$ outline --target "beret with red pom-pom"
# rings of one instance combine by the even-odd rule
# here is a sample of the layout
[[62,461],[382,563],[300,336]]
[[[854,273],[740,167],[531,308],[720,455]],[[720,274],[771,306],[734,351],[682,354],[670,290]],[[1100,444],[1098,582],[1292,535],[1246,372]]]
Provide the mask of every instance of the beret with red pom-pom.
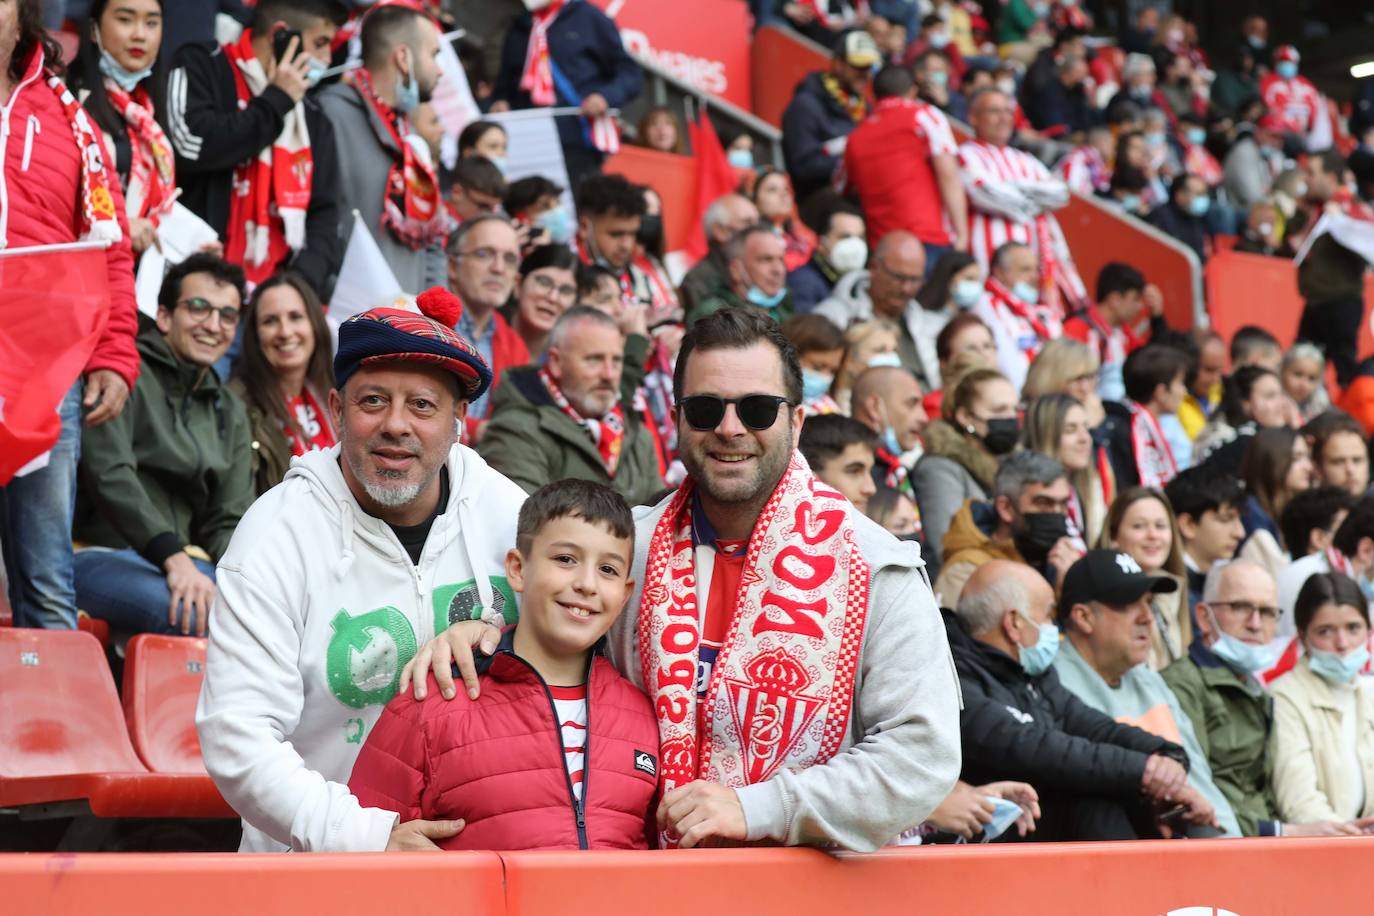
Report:
[[462,301],[456,295],[446,288],[439,286],[434,286],[418,295],[415,300],[417,306],[423,314],[450,328],[456,327],[463,311]]

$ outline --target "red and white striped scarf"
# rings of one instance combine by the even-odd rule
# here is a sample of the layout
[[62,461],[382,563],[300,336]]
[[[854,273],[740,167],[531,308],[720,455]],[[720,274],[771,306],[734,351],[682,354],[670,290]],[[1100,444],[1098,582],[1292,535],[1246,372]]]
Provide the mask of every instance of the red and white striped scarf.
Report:
[[564,0],[554,0],[544,9],[531,12],[532,21],[531,30],[524,67],[519,86],[530,95],[532,104],[539,107],[550,107],[556,104],[556,92],[552,75],[551,54],[548,39],[549,28],[564,6]]
[[1131,415],[1131,437],[1140,486],[1161,489],[1179,473],[1175,457],[1156,417],[1148,410],[1129,400],[1125,403]]
[[613,405],[612,409],[602,417],[584,417],[570,403],[546,368],[539,368],[538,377],[555,404],[563,413],[588,432],[610,477],[614,480],[622,454],[625,434],[625,424],[623,410],[618,400]]
[[172,208],[176,188],[174,154],[165,132],[154,118],[152,100],[141,84],[131,93],[126,92],[111,80],[105,79],[104,85],[111,104],[126,122],[131,143],[131,161],[129,178],[125,189],[126,213],[132,218],[149,218],[155,223]]
[[1050,309],[1042,305],[1025,303],[1014,295],[996,278],[989,276],[985,286],[991,298],[997,317],[1028,358],[1033,359],[1046,341],[1062,334],[1062,326],[1057,317]]
[[54,93],[62,106],[75,140],[82,164],[80,180],[81,204],[79,227],[82,239],[117,242],[123,237],[109,184],[111,171],[104,165],[103,146],[85,111],[60,77],[44,69],[41,47],[30,67],[42,70],[48,87]]
[[782,769],[796,771],[827,762],[837,753],[847,731],[868,604],[870,568],[858,549],[845,498],[813,476],[796,452],[751,532],[735,610],[698,711],[696,680],[703,613],[695,583],[695,551],[692,534],[693,482],[684,481],[656,526],[650,542],[638,626],[642,674],[659,718],[661,780],[664,794],[699,778],[736,788],[765,781]]
[[[306,217],[311,197],[313,176],[313,157],[303,105],[297,104],[285,117],[282,130],[272,144],[263,148],[255,158],[235,166],[225,244],[225,260],[242,265],[249,283],[257,284],[271,275],[288,254],[303,249],[306,241]],[[240,111],[269,84],[266,74],[252,49],[252,31],[247,29],[237,43],[224,46],[224,53],[231,64]]]

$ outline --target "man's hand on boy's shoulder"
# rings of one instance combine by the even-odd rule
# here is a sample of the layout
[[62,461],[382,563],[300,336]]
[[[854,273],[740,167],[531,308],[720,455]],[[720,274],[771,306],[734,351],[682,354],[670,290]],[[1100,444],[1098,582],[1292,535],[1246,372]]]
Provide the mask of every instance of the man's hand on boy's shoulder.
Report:
[[741,842],[747,839],[747,824],[742,806],[734,789],[704,780],[696,780],[686,785],[669,791],[660,802],[657,814],[659,828],[678,841],[680,848],[725,845],[720,841]]
[[475,700],[479,695],[479,684],[474,662],[473,647],[479,646],[485,656],[494,653],[500,641],[501,630],[477,619],[455,623],[426,643],[404,667],[400,677],[398,693],[403,693],[411,686],[415,700],[425,699],[427,673],[432,671],[441,693],[447,700],[456,696],[452,668],[456,663],[470,698]]
[[415,819],[398,824],[392,828],[385,851],[433,851],[438,849],[436,841],[452,838],[460,833],[466,824],[463,820],[427,820]]

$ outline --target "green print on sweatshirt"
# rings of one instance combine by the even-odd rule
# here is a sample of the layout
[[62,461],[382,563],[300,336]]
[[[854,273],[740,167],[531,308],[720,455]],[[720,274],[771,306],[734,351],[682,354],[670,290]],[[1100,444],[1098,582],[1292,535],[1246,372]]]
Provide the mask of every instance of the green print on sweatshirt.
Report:
[[[401,670],[417,651],[417,636],[408,618],[395,607],[385,606],[354,616],[342,608],[331,621],[332,635],[326,653],[326,672],[330,690],[339,702],[351,708],[359,709],[388,702],[397,692]],[[480,600],[474,578],[461,583],[437,586],[431,591],[435,633],[441,632],[453,622],[480,617]],[[516,622],[516,601],[506,577],[492,576],[495,606],[509,624]]]

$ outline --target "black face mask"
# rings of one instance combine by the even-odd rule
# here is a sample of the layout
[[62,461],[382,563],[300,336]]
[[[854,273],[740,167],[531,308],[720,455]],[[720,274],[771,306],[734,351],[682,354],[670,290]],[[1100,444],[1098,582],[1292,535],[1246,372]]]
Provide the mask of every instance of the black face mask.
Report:
[[1006,455],[1013,451],[1020,439],[1020,426],[1017,418],[991,418],[987,420],[987,432],[982,438],[983,443],[991,454],[998,456]]
[[658,257],[662,256],[663,228],[661,215],[653,214],[646,214],[641,217],[640,226],[637,233],[637,240],[648,252]]
[[1059,540],[1068,535],[1067,516],[1062,513],[1022,513],[1020,523],[1013,528],[1013,541],[1017,550],[1028,563],[1038,566],[1045,562],[1050,551]]

